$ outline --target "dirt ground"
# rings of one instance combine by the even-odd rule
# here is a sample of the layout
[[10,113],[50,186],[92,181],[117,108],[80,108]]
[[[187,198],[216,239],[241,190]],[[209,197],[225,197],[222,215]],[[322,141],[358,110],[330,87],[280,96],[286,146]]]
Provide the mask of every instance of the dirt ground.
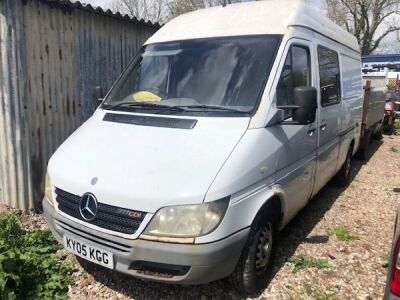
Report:
[[[388,254],[391,246],[396,209],[400,198],[400,136],[385,136],[382,141],[374,141],[370,160],[363,162],[355,160],[353,164],[353,180],[347,188],[338,188],[331,185],[326,186],[297,216],[281,233],[273,279],[266,290],[258,297],[261,299],[381,299],[384,291]],[[79,264],[74,274],[75,284],[69,288],[69,298],[74,299],[185,299],[241,299],[231,289],[225,279],[201,286],[189,286],[185,287],[141,281],[107,270],[92,266],[89,273],[83,270]],[[331,266],[327,269],[307,268],[294,273],[294,266],[290,258],[305,255],[310,258],[327,260]],[[343,227],[359,239],[349,241],[340,241],[336,236],[328,234],[336,226]],[[20,216],[27,227],[33,228],[46,226],[41,215],[26,217]]]

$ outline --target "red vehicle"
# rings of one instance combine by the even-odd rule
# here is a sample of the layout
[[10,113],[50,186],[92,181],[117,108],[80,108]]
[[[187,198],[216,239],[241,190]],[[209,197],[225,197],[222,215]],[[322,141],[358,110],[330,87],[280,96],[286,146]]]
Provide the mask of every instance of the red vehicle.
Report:
[[388,134],[392,134],[394,130],[394,122],[396,117],[395,110],[395,102],[389,100],[385,105],[384,112],[383,127],[383,131]]

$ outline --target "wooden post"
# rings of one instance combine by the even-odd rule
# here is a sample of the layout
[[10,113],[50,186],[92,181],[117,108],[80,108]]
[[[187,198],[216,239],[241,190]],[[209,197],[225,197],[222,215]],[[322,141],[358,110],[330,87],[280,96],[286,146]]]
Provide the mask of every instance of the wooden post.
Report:
[[371,87],[371,81],[367,79],[366,84],[363,88],[364,88],[363,110],[362,117],[362,125],[361,132],[362,136],[364,134],[364,130],[366,126],[368,110],[369,106],[369,102]]

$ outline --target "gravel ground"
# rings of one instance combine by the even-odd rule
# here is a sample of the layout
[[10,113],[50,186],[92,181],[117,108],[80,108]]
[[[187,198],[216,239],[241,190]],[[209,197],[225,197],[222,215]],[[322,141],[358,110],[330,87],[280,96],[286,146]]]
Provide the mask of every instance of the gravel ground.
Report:
[[[396,208],[400,199],[400,136],[385,136],[383,140],[374,142],[371,158],[367,162],[353,161],[353,181],[345,190],[328,185],[313,199],[281,233],[273,279],[268,287],[257,299],[382,299],[386,276],[387,258],[391,244]],[[88,274],[78,263],[74,274],[75,284],[70,287],[68,295],[72,299],[229,299],[242,299],[230,289],[226,280],[221,280],[207,285],[186,287],[141,281],[82,262],[85,267],[90,269]],[[295,273],[289,258],[303,254],[316,259],[326,259],[333,267],[329,269],[306,268]],[[42,215],[27,215],[16,211],[26,228],[30,229],[47,227]],[[351,241],[339,241],[336,237],[327,233],[337,226],[341,226],[360,239]],[[71,254],[68,259],[76,261]],[[6,208],[0,206],[0,213]]]

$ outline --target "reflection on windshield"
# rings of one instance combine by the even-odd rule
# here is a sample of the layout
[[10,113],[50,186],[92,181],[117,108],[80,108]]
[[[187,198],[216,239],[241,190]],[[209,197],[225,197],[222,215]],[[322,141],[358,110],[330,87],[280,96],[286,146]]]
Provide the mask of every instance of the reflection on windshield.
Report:
[[[265,81],[274,58],[275,51],[280,39],[275,36],[244,36],[236,37],[192,40],[154,44],[145,46],[117,83],[104,103],[103,108],[112,108],[134,107],[135,103],[148,103],[166,106],[197,107],[196,111],[200,113],[202,106],[208,113],[214,109],[220,112],[251,112],[257,103]],[[148,109],[155,106],[138,105],[136,109]],[[183,113],[188,110],[174,110],[173,113]],[[163,109],[163,113],[168,113],[172,110]]]

